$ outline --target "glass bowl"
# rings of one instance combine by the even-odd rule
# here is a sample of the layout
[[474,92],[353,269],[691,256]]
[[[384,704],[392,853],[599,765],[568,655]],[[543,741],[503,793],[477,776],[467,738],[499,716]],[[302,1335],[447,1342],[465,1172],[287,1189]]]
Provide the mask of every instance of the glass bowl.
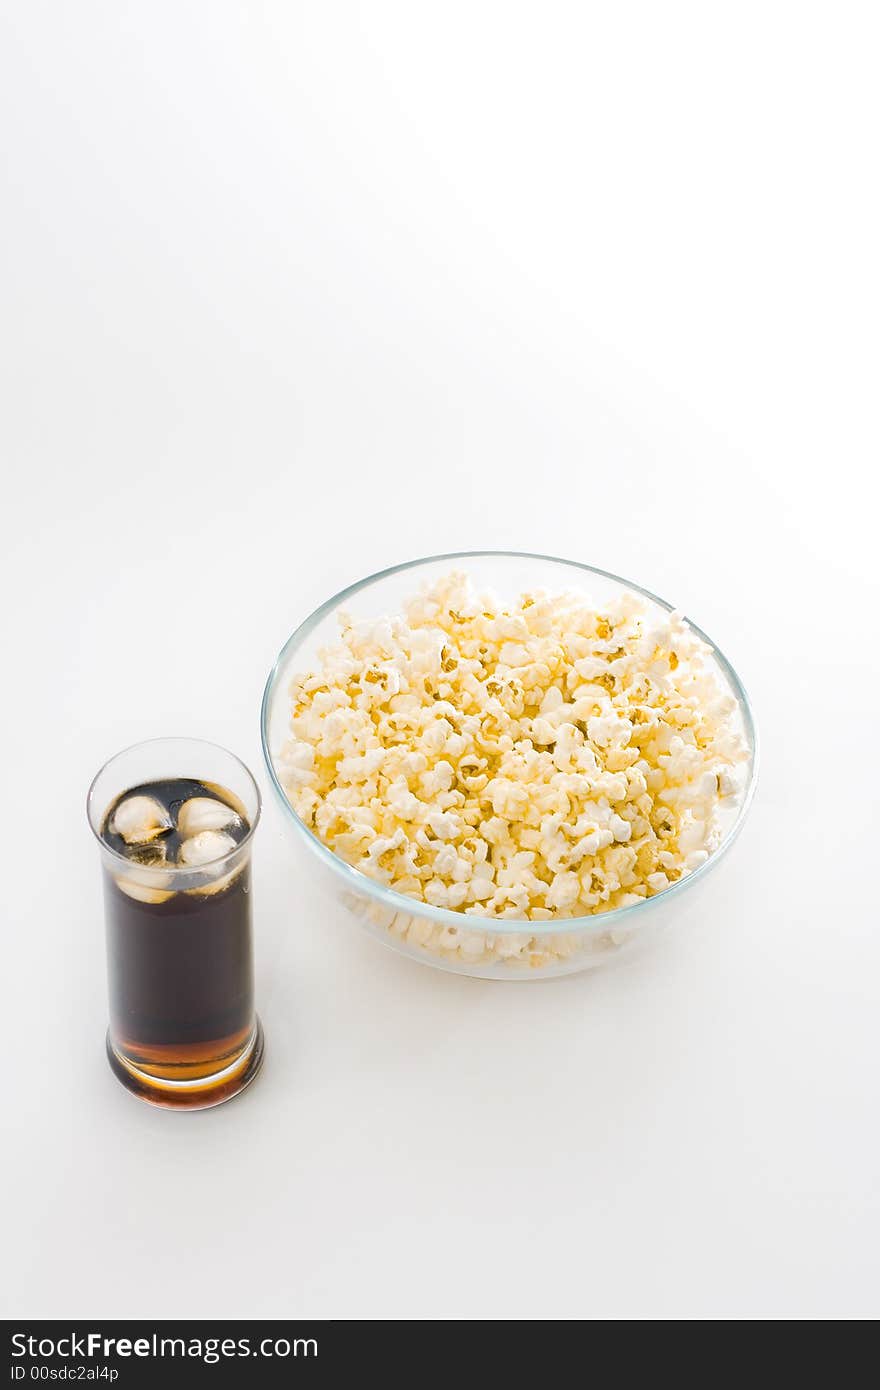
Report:
[[337,610],[342,606],[357,619],[402,613],[403,601],[453,569],[465,569],[479,589],[489,589],[510,600],[523,591],[578,589],[599,605],[629,591],[639,594],[653,613],[667,615],[674,607],[636,584],[584,564],[532,554],[500,552],[463,552],[424,558],[384,570],[354,584],[327,600],[295,630],[281,651],[265,686],[261,718],[262,746],[269,777],[295,841],[300,872],[322,874],[337,898],[377,940],[420,962],[448,971],[484,978],[534,980],[571,973],[609,962],[649,942],[669,922],[695,918],[710,876],[725,857],[741,829],[753,799],[758,765],[757,733],[747,695],[732,666],[706,635],[690,622],[691,630],[709,646],[719,680],[737,702],[739,728],[749,752],[741,794],[722,822],[722,841],[704,864],[652,898],[594,915],[541,922],[498,920],[435,907],[400,894],[367,877],[334,854],[298,817],[286,795],[274,760],[289,735],[288,691],[292,675],[314,667],[319,649],[338,642]]

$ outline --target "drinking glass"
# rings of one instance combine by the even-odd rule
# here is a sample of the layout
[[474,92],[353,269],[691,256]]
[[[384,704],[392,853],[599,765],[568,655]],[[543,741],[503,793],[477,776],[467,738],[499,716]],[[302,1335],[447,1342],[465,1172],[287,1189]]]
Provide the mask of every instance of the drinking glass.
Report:
[[[97,774],[86,798],[89,823],[99,845],[103,877],[109,1001],[107,1055],[114,1074],[134,1095],[159,1106],[186,1109],[211,1107],[236,1095],[256,1076],[263,1058],[263,1031],[254,1007],[251,871],[252,840],[260,818],[261,796],[251,773],[234,755],[212,743],[186,738],[164,738],[141,743],[116,754]],[[148,793],[152,784],[173,783],[185,777],[221,793],[243,819],[245,831],[233,848],[201,864],[136,862],[107,842],[107,813],[121,795],[135,789]]]

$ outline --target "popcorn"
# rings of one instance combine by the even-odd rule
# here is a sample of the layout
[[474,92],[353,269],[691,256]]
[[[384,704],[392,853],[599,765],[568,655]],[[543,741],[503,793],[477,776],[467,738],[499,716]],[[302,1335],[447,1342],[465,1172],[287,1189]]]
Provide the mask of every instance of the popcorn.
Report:
[[[543,966],[582,947],[577,933],[528,934],[528,923],[587,916],[643,901],[700,867],[721,841],[720,808],[740,791],[736,768],[749,754],[736,723],[736,703],[722,687],[706,649],[676,612],[646,625],[647,606],[638,596],[626,593],[600,611],[580,593],[524,594],[511,606],[474,592],[465,574],[452,573],[408,602],[404,616],[356,621],[340,612],[341,644],[319,653],[319,669],[296,677],[290,687],[292,736],[278,755],[279,774],[292,805],[305,824],[348,863],[403,895],[462,914],[462,931],[398,911],[390,914],[388,928],[418,947],[473,962],[499,960],[525,970]],[[464,928],[470,916],[525,923],[517,935]]]

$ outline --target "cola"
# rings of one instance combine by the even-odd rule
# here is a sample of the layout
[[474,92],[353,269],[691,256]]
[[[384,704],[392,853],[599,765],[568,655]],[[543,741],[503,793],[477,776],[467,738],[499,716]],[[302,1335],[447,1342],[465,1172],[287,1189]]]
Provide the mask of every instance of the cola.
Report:
[[156,780],[129,788],[108,805],[99,836],[110,853],[103,856],[110,1011],[108,1054],[114,1071],[126,1085],[160,1104],[212,1104],[241,1088],[243,1069],[260,1064],[253,1056],[260,1029],[254,1010],[250,853],[247,843],[251,827],[243,805],[224,787],[194,778],[182,777]]

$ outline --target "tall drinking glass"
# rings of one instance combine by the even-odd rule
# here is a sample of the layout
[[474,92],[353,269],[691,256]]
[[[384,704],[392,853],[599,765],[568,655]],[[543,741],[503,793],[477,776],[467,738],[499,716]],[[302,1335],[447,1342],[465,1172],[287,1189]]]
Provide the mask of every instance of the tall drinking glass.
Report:
[[145,741],[116,755],[98,773],[88,793],[87,816],[100,848],[103,875],[109,998],[108,1059],[115,1076],[138,1097],[163,1107],[201,1109],[232,1098],[255,1077],[263,1057],[263,1030],[254,1007],[251,872],[252,841],[260,816],[260,793],[250,772],[235,756],[215,744],[183,737]]

